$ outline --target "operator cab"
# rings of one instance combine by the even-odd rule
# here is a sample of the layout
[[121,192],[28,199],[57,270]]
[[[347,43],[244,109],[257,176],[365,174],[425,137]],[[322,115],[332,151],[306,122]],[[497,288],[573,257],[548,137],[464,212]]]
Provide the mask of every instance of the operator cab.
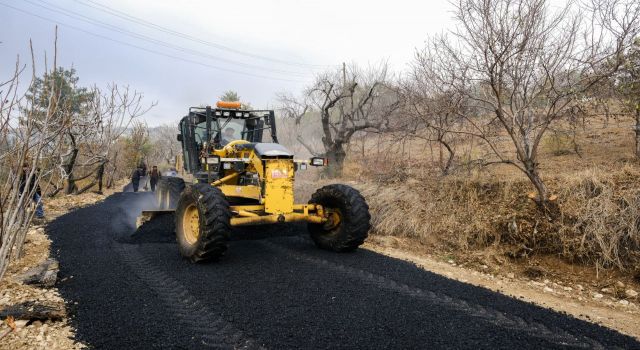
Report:
[[235,140],[245,140],[251,143],[243,147],[253,147],[258,143],[263,142],[263,135],[270,136],[273,143],[278,143],[276,131],[275,115],[273,110],[242,110],[240,102],[226,102],[222,101],[217,103],[215,109],[210,106],[204,107],[190,107],[188,115],[181,119],[179,126],[178,140],[182,143],[184,162],[184,169],[198,178],[198,173],[202,173],[204,170],[200,161],[201,155],[223,147]]

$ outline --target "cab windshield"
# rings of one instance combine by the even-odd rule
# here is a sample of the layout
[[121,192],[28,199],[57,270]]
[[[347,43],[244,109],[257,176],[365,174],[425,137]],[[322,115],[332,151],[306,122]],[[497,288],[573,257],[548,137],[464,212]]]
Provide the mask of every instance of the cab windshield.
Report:
[[[218,123],[212,123],[211,128],[212,128],[211,133],[213,137],[214,143],[220,143],[221,146],[225,146],[231,141],[243,139],[250,141],[248,138],[249,135],[246,129],[246,119],[239,119],[231,118],[226,120],[219,120]],[[194,132],[197,144],[202,144],[206,139],[206,120],[195,125]]]
[[214,128],[213,133],[219,137],[220,143],[223,147],[232,141],[236,140],[245,139],[247,134],[245,128],[246,124],[246,120],[242,119],[229,119],[220,125],[221,132],[220,134],[220,130],[216,130],[217,126]]

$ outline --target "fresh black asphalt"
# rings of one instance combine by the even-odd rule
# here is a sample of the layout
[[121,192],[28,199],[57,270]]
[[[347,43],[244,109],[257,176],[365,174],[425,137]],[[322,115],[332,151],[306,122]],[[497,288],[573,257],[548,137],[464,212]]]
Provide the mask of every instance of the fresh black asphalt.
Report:
[[640,343],[617,332],[480,288],[452,280],[420,269],[412,264],[362,249],[354,253],[339,254],[316,249],[307,237],[304,225],[261,226],[237,230],[226,257],[219,262],[195,265],[181,258],[174,239],[172,215],[160,216],[136,230],[134,223],[140,210],[150,208],[154,198],[148,193],[116,193],[100,203],[73,211],[51,222],[46,229],[53,242],[52,251],[60,261],[59,290],[67,302],[77,339],[96,349],[143,349],[156,348],[179,349],[237,348],[244,349],[480,349],[609,348],[640,349]]

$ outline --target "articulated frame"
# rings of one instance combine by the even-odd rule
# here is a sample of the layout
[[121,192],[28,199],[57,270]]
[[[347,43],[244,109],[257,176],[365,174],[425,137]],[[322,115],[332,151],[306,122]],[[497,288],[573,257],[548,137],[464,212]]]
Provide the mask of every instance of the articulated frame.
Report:
[[264,205],[247,205],[231,206],[230,209],[234,215],[230,222],[232,226],[254,225],[304,221],[312,223],[321,224],[326,223],[329,219],[324,216],[325,212],[322,206],[313,204],[298,204],[293,206],[294,212],[282,214],[266,214]]

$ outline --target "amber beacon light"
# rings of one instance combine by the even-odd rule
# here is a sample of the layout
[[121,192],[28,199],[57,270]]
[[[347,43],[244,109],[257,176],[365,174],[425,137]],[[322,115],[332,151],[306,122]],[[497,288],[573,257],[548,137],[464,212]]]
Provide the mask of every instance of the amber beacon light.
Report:
[[215,105],[219,108],[230,109],[240,109],[241,107],[241,103],[239,102],[222,101],[218,101]]

